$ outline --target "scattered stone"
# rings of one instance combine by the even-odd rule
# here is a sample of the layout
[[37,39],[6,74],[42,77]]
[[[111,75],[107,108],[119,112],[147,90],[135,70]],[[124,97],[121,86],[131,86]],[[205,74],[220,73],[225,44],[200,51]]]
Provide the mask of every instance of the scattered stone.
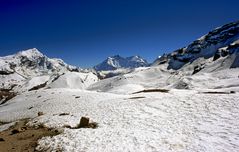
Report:
[[89,124],[89,118],[85,117],[81,117],[80,123],[77,128],[84,128],[88,126]]
[[15,129],[11,131],[11,135],[13,135],[21,132],[17,129]]
[[234,91],[230,91],[231,94],[237,93]]
[[27,91],[30,91],[38,90],[46,86],[47,84],[47,82],[44,83],[36,86],[35,86],[32,88]]
[[94,122],[91,123],[90,122],[88,128],[93,128],[94,129],[98,127],[98,123]]
[[59,114],[59,116],[62,116],[69,115],[69,113],[63,113]]
[[13,98],[17,95],[16,93],[11,91],[12,90],[2,89],[0,87],[0,105],[5,103],[9,100]]
[[208,94],[230,94],[230,92],[226,92],[214,91],[206,91],[208,92],[203,92],[201,93]]
[[94,129],[98,127],[98,123],[94,122],[89,123],[91,122],[89,122],[89,118],[85,117],[81,117],[80,123],[75,127],[70,127],[72,126],[66,125],[63,127],[72,129],[85,128],[93,128]]
[[200,65],[198,65],[194,67],[194,70],[192,74],[193,75],[197,73],[203,69],[204,68],[204,64]]
[[146,98],[142,96],[143,97],[140,96],[138,97],[131,97],[128,99],[137,99]]
[[40,95],[38,96],[36,97],[39,98],[42,96]]
[[64,125],[63,128],[68,128],[72,129],[73,128],[69,125]]
[[167,93],[170,91],[166,89],[147,89],[145,90],[144,90],[132,93],[133,94],[143,93],[156,92]]
[[76,98],[80,98],[80,96],[76,96],[75,98],[78,99]]
[[29,110],[33,108],[32,106],[28,108]]
[[38,112],[38,116],[41,116],[45,114],[42,112]]
[[21,127],[22,132],[23,131],[27,130],[27,127]]

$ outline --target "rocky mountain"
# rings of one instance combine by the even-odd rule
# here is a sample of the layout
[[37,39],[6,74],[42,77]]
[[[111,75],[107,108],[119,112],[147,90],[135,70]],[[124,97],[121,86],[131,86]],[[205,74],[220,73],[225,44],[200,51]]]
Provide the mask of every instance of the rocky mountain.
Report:
[[[172,52],[173,53],[166,54],[155,60],[153,64],[151,65],[158,65],[167,63],[168,65],[168,69],[178,70],[188,64],[190,64],[197,60],[202,60],[197,64],[199,65],[195,65],[194,70],[193,72],[197,72],[204,68],[206,62],[213,62],[217,60],[222,60],[221,62],[227,63],[227,67],[229,68],[238,67],[239,65],[238,61],[239,47],[238,49],[239,43],[239,21],[236,21],[217,28],[211,31],[207,34],[196,40],[187,46]],[[206,61],[201,61],[203,60],[208,60]]]
[[63,71],[80,71],[77,67],[66,64],[63,60],[54,58],[52,59],[44,55],[35,48],[27,50],[21,51],[13,55],[8,56],[4,57],[0,57],[0,74],[5,75],[11,74],[15,72],[24,77],[26,77],[51,73]]
[[122,68],[131,68],[144,67],[149,65],[147,61],[139,56],[135,56],[127,57],[125,58],[118,55],[113,56],[109,57],[101,63],[95,66],[94,69],[97,71],[103,71],[114,70]]

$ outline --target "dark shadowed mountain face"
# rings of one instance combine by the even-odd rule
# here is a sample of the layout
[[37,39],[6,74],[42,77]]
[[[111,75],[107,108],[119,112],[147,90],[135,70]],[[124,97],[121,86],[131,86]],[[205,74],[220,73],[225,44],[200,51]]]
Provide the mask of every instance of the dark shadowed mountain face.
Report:
[[221,57],[229,56],[233,54],[237,56],[231,67],[238,67],[238,58],[237,60],[239,49],[238,51],[239,35],[239,21],[237,21],[217,28],[213,30],[207,34],[196,40],[186,47],[177,50],[169,54],[165,54],[160,58],[155,60],[153,64],[153,65],[157,65],[161,64],[168,63],[168,69],[172,69],[177,70],[184,66],[184,65],[188,63],[192,63],[194,61],[199,58],[210,59],[208,58],[214,57],[214,61]]
[[125,58],[118,55],[114,55],[116,56],[109,57],[101,63],[95,66],[94,68],[96,71],[100,71],[115,70],[121,68],[132,68],[143,67],[148,66],[148,62],[144,59],[139,56],[135,56],[127,57]]

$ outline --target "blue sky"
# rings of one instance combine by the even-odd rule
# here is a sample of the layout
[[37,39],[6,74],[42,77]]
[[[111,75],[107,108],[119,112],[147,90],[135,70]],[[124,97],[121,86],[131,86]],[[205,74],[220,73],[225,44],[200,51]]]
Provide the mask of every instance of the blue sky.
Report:
[[20,50],[31,48],[37,48],[43,53],[50,57],[57,57],[62,59],[71,64],[83,67],[90,67],[102,61],[108,56],[118,54],[122,56],[140,55],[151,62],[158,56],[166,52],[170,52],[186,45],[214,28],[239,19],[239,0],[202,0],[198,1],[190,0],[61,0],[0,0],[0,56],[12,54]]

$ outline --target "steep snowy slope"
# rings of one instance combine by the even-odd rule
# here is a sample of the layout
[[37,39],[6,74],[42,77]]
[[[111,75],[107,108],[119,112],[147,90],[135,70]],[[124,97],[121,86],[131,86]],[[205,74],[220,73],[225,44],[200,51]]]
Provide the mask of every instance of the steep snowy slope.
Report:
[[135,56],[127,57],[125,58],[118,55],[114,55],[116,56],[109,57],[101,63],[95,66],[94,69],[98,71],[117,70],[115,69],[126,68],[132,68],[143,67],[148,66],[148,62],[144,59],[139,56]]
[[[168,69],[172,69],[177,70],[181,68],[186,64],[191,63],[198,59],[198,58],[202,58],[207,59],[212,57],[217,58],[228,56],[229,56],[235,53],[238,53],[238,44],[234,44],[239,38],[239,21],[231,23],[230,23],[218,28],[208,33],[207,35],[203,36],[186,47],[177,50],[169,54],[165,54],[154,62],[153,65],[158,65],[166,63],[168,63]],[[220,52],[221,48],[226,48],[231,51],[221,51]],[[222,52],[222,54],[219,53]],[[236,47],[237,49],[234,48]],[[231,66],[234,67],[236,66]]]

